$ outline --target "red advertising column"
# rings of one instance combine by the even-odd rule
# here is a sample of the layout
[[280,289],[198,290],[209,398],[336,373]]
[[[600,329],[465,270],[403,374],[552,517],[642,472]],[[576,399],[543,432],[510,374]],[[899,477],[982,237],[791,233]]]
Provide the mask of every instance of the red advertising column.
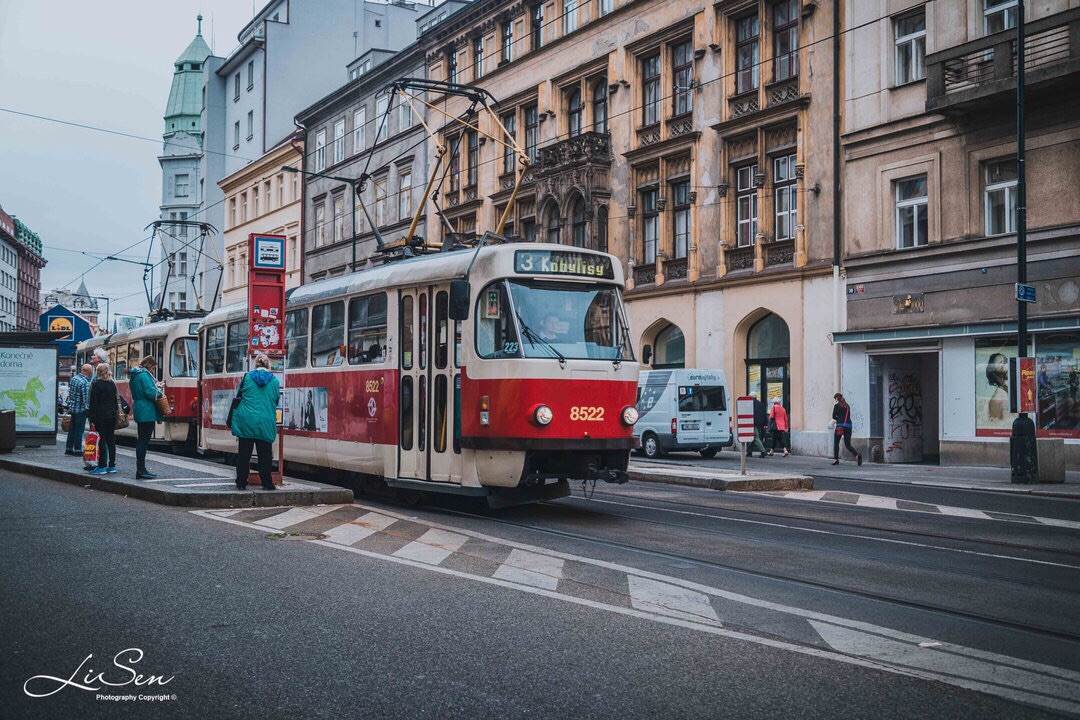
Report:
[[[260,352],[264,353],[271,359],[271,370],[278,377],[282,390],[285,386],[284,365],[285,267],[285,236],[252,234],[249,237],[249,267],[248,300],[249,319],[248,368],[252,367],[254,355]],[[278,436],[278,467],[274,477],[275,484],[280,485],[283,481],[283,437],[279,429]],[[280,427],[282,423],[281,401],[279,397],[276,421]]]

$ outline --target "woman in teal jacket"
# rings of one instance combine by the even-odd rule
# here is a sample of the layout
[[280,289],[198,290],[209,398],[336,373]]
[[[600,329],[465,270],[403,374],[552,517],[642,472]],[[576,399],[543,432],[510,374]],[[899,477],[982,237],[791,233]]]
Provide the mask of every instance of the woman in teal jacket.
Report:
[[152,479],[158,477],[153,473],[149,472],[146,467],[146,455],[156,422],[163,418],[158,412],[155,401],[159,394],[155,379],[156,359],[149,355],[142,359],[139,366],[130,369],[128,373],[134,416],[138,433],[136,448],[137,465],[136,472],[136,479]]
[[269,372],[270,362],[265,354],[259,353],[255,360],[255,370],[245,374],[238,387],[237,394],[240,400],[233,413],[230,429],[233,435],[238,438],[236,487],[240,490],[246,489],[253,446],[257,450],[259,473],[263,490],[274,490],[271,473],[272,445],[277,436],[276,411],[279,400],[279,383],[276,377]]

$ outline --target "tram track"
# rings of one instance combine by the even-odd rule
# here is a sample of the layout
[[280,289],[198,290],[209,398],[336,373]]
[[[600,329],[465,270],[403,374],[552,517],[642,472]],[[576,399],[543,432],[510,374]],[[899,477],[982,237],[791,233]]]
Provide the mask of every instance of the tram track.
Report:
[[[707,558],[697,554],[672,552],[657,548],[580,532],[553,528],[515,520],[461,510],[427,507],[435,513],[479,520],[559,538],[657,558],[682,564],[691,563],[701,568],[737,574],[746,577],[790,584],[814,590],[839,593],[854,598],[887,604],[901,608],[934,614],[954,620],[958,619],[999,629],[1037,635],[1043,638],[1072,643],[1080,643],[1080,633],[1064,631],[1044,625],[1020,622],[989,614],[969,611],[934,603],[910,599],[836,583],[802,577],[789,573],[776,573]],[[642,522],[650,521],[624,515],[594,510],[596,514]],[[653,520],[655,524],[676,526],[685,530],[688,526]],[[967,574],[985,580],[985,574]],[[754,538],[759,542],[777,542]]]

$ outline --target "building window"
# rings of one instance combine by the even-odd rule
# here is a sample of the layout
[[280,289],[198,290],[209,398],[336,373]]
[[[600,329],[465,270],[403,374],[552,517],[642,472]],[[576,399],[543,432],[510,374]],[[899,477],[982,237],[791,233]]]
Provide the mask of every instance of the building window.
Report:
[[254,61],[249,61],[247,67],[247,90],[249,91],[253,89],[254,83]]
[[1017,21],[1017,0],[983,0],[985,29],[987,35],[1010,29],[1016,27]]
[[478,135],[476,131],[471,130],[466,132],[468,153],[467,160],[467,186],[472,187],[477,186],[478,176],[479,155],[478,144]]
[[579,89],[575,88],[569,92],[567,98],[568,116],[568,136],[572,138],[581,134],[582,128],[582,110],[581,93]]
[[484,43],[482,35],[473,39],[473,60],[474,78],[479,79],[483,77],[484,73]]
[[525,108],[524,112],[525,116],[525,151],[531,163],[535,164],[537,156],[538,136],[538,128],[539,124],[538,115],[538,109],[536,105],[532,105]]
[[353,149],[354,153],[358,153],[364,149],[366,142],[365,137],[366,127],[366,108],[360,107],[354,114]]
[[740,18],[736,22],[736,94],[743,93],[756,89],[759,85],[759,25],[757,13]]
[[500,62],[504,63],[512,61],[513,57],[513,21],[507,20],[502,23],[501,28],[501,53]]
[[531,49],[535,51],[543,46],[544,13],[542,0],[532,7],[531,14]]
[[895,181],[896,222],[897,248],[902,249],[927,245],[928,214],[927,175]]
[[614,0],[598,0],[598,12],[599,16],[605,15],[613,11],[614,7]]
[[652,188],[641,192],[641,200],[643,235],[643,253],[642,260],[644,264],[653,264],[656,260],[657,244],[659,232],[658,188]]
[[658,123],[660,118],[660,104],[661,100],[660,83],[660,54],[642,59],[643,101],[643,125],[648,126]]
[[563,19],[564,23],[563,34],[566,35],[576,30],[578,26],[578,0],[564,0],[564,8]]
[[[516,156],[512,142],[506,142],[503,147],[503,166],[502,170],[503,174],[513,173],[516,165]],[[505,114],[501,119],[509,139],[516,139],[516,113],[512,113]]]
[[259,217],[260,213],[260,192],[259,185],[255,184],[251,191],[252,195],[252,202],[253,218]]
[[411,193],[412,189],[411,180],[411,171],[402,171],[399,175],[399,193],[398,204],[399,220],[403,220],[411,216]]
[[333,242],[341,242],[345,237],[345,221],[344,194],[334,196],[333,201],[334,224],[333,227]]
[[374,184],[375,202],[375,219],[376,225],[380,227],[386,224],[388,220],[388,208],[387,189],[388,181],[386,176],[375,180]]
[[398,112],[399,120],[399,132],[409,129],[412,125],[413,119],[413,113],[412,106],[403,98],[399,98]]
[[773,6],[774,69],[774,80],[780,81],[795,77],[798,73],[798,34],[799,4],[798,0],[782,0]]
[[325,225],[326,221],[325,214],[325,203],[318,203],[315,208],[315,247],[321,247],[326,244],[326,230]]
[[230,227],[235,227],[237,224],[237,202],[235,197],[230,199],[230,216],[229,223]]
[[185,173],[186,174],[177,174],[175,177],[175,197],[188,197],[190,189],[189,175]]
[[896,82],[897,86],[923,79],[925,75],[925,44],[926,40],[925,19],[925,10],[919,10],[918,12],[894,19]]
[[247,140],[251,140],[253,137],[253,129],[254,125],[253,116],[253,111],[248,111],[247,116],[247,134],[246,136]]
[[596,81],[592,91],[593,131],[599,133],[608,133],[608,117],[607,108],[608,96],[607,81],[606,77],[602,77]]
[[987,236],[1004,234],[1016,232],[1017,185],[1018,181],[1017,164],[1015,159],[988,162],[985,167],[985,231]]
[[335,122],[334,129],[334,162],[339,163],[343,161],[345,157],[345,120],[342,119]]
[[389,94],[384,94],[376,98],[376,122],[378,123],[375,141],[377,143],[383,141],[387,136],[387,123],[388,119],[387,114],[390,98]]
[[548,208],[547,219],[547,242],[554,244],[561,243],[560,220],[558,208],[554,203]]
[[450,182],[450,192],[457,193],[460,188],[460,167],[461,145],[463,137],[460,135],[448,141],[452,149],[450,156],[448,171]]
[[690,184],[689,180],[672,183],[671,188],[673,203],[673,224],[674,254],[675,259],[687,257],[691,231],[691,215]]
[[241,86],[241,77],[238,71],[234,76],[234,102],[239,100],[240,96]]
[[576,247],[586,247],[586,227],[584,207],[584,200],[579,196],[573,203],[571,214],[572,244]]
[[248,216],[248,206],[247,193],[245,192],[241,194],[241,214],[240,219],[241,223],[247,222]]
[[692,111],[692,99],[693,77],[692,60],[693,54],[690,40],[676,44],[672,50],[673,69],[674,73],[673,115],[678,116]]
[[[267,179],[264,183],[264,195],[266,199],[266,212],[269,213],[272,208],[272,198],[271,181]],[[280,208],[280,202],[279,205]]]
[[738,247],[748,247],[753,245],[758,231],[758,199],[754,179],[758,172],[758,165],[743,166],[737,170],[737,182],[736,217],[737,223],[736,234]]
[[186,252],[179,252],[179,275],[186,276],[188,271],[188,258]]
[[447,77],[449,82],[454,83],[458,82],[458,51],[453,49],[448,52],[448,68]]
[[608,210],[607,206],[600,206],[597,210],[597,249],[602,252],[608,252]]
[[322,171],[325,167],[325,152],[326,134],[325,130],[320,130],[316,135],[316,139],[314,157],[315,171]]
[[774,158],[773,178],[774,192],[775,224],[775,240],[781,240],[794,238],[797,219],[797,199],[795,169],[796,161],[796,155],[792,154],[782,157]]
[[234,141],[233,148],[234,150],[239,148],[240,140],[240,122],[236,121],[234,124]]
[[[182,223],[178,228],[178,232],[177,233],[178,237],[185,238],[188,236],[188,227]],[[181,211],[179,214],[179,218],[182,222],[186,222],[188,218],[188,213],[185,211]]]

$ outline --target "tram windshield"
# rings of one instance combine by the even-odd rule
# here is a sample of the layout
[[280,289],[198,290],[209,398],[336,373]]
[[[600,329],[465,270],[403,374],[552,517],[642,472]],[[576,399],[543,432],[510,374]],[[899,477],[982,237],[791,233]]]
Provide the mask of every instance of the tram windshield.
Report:
[[521,353],[525,357],[572,359],[632,360],[633,354],[619,292],[617,286],[534,280],[507,280],[518,331]]

